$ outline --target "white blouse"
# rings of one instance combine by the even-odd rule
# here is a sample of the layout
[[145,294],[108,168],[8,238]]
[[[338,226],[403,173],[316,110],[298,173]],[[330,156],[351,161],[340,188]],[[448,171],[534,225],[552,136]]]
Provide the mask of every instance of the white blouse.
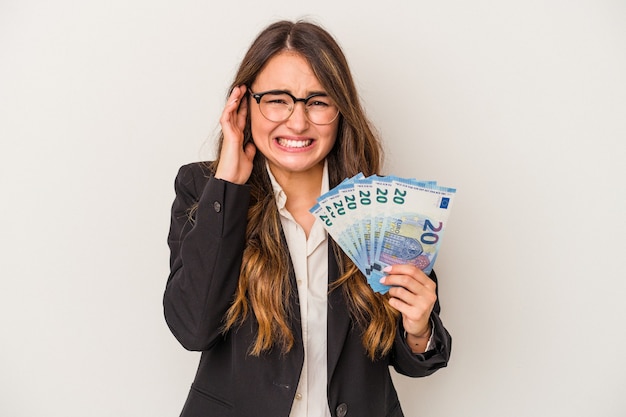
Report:
[[[292,407],[290,417],[331,417],[327,397],[327,302],[328,280],[328,244],[327,233],[319,221],[315,221],[307,239],[304,231],[285,207],[286,195],[267,167],[274,191],[284,233],[289,249],[297,283],[300,308],[305,357],[301,375]],[[323,172],[321,194],[329,191],[328,173],[326,163]]]

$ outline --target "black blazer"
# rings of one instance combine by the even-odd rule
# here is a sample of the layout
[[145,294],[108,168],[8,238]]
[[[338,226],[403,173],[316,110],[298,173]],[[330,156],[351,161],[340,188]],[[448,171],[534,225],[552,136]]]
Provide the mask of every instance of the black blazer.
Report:
[[[257,324],[252,316],[239,328],[224,335],[220,331],[222,320],[236,290],[245,242],[246,219],[249,200],[249,187],[230,183],[210,177],[204,163],[195,163],[181,167],[175,182],[176,197],[172,209],[171,225],[168,241],[171,251],[170,265],[171,269],[164,296],[165,319],[173,334],[186,349],[202,352],[198,370],[180,417],[288,417],[295,394],[304,359],[304,352],[297,292],[293,292],[290,301],[294,315],[290,319],[296,343],[289,353],[283,354],[277,349],[256,357],[247,354],[256,334]],[[399,373],[413,377],[426,376],[447,365],[451,347],[451,338],[439,318],[439,302],[435,306],[433,313],[435,349],[423,354],[413,354],[405,342],[400,324],[392,352],[375,362],[368,358],[360,340],[360,329],[351,320],[341,291],[332,291],[328,297],[328,403],[332,416],[377,417],[403,415],[388,367],[393,366]],[[338,269],[331,249],[329,253],[329,284],[338,278]],[[199,202],[194,223],[189,220],[189,208]],[[298,289],[292,272],[293,288]]]

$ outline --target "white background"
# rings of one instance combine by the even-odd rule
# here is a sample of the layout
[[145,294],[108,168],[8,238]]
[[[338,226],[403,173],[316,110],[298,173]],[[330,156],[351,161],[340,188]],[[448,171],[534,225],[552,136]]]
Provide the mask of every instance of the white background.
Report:
[[450,366],[425,379],[394,378],[407,416],[448,417],[626,416],[626,221],[625,171],[626,145],[626,4],[622,1],[581,0],[364,2],[360,0],[279,1],[121,0],[74,1],[0,0],[0,415],[8,417],[178,416],[195,371],[199,354],[184,351],[169,332],[162,316],[161,298],[168,272],[167,235],[175,172],[183,163],[210,158],[226,89],[245,50],[259,30],[277,18],[311,17],[334,33],[345,50],[369,115],[379,128],[387,149],[386,173],[436,180],[459,190],[438,261],[442,316],[454,338]]

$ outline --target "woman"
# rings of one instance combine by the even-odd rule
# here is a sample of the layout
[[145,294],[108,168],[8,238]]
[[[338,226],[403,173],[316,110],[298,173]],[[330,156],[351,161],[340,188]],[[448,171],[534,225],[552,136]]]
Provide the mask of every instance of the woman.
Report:
[[410,265],[395,265],[389,269],[383,283],[392,287],[386,296],[372,292],[364,277],[309,212],[319,196],[345,179],[363,171],[365,175],[380,173],[381,149],[361,106],[344,54],[332,37],[323,29],[311,23],[280,21],[269,26],[259,34],[242,61],[222,115],[218,159],[211,163],[197,163],[181,167],[175,182],[176,192],[168,241],[171,251],[171,270],[164,297],[165,318],[172,332],[186,349],[202,351],[199,367],[181,416],[293,417],[302,416],[403,416],[389,372],[389,366],[411,377],[427,376],[448,363],[451,339],[440,320],[435,278]]

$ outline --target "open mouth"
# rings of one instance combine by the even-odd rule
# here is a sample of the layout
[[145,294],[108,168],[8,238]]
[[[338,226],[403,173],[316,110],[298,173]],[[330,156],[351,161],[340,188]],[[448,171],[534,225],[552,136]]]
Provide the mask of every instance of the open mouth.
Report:
[[293,149],[304,148],[309,146],[312,144],[313,140],[309,139],[303,140],[296,140],[290,139],[278,138],[277,141],[278,145],[285,148],[295,148]]

